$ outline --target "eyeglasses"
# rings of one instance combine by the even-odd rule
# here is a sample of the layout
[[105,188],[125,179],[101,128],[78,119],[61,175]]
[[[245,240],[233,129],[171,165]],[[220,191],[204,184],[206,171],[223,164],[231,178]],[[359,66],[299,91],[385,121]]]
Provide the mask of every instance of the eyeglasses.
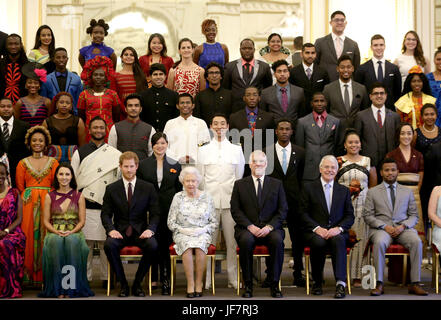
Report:
[[209,71],[208,70],[207,75],[219,75],[222,73],[219,71]]

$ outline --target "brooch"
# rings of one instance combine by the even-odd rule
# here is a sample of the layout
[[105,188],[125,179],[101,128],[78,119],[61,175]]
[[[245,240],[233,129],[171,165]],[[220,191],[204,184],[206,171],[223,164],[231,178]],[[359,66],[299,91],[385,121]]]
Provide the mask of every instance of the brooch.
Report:
[[172,173],[176,173],[177,171],[173,168],[171,168],[170,171]]

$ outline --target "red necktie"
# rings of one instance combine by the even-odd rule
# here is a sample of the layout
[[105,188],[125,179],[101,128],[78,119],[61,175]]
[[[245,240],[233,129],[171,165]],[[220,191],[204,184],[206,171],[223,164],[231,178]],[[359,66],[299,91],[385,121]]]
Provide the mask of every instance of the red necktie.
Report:
[[[129,181],[128,186],[128,188],[127,197],[129,209],[130,209],[130,205],[132,197],[132,185]],[[125,232],[127,237],[130,237],[132,235],[133,229],[131,225],[129,223],[129,225]]]
[[322,115],[318,115],[317,120],[317,125],[321,128],[323,124],[322,119]]
[[281,100],[281,102],[282,108],[285,113],[287,112],[288,104],[288,99],[287,90],[286,88],[282,88],[280,89],[282,93]]
[[380,128],[381,128],[383,127],[381,114],[381,110],[378,110],[377,113],[377,121]]

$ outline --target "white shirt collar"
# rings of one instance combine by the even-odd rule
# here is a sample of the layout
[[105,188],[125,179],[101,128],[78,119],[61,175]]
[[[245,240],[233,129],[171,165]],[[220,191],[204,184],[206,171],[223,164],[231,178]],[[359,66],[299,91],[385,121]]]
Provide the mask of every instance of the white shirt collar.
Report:
[[13,126],[14,116],[10,116],[12,117],[7,121],[6,121],[2,118],[0,116],[0,126],[1,124],[2,128],[0,128],[1,131],[3,129],[3,125],[5,122],[9,124],[7,125],[12,127]]
[[314,64],[313,62],[310,66],[307,66],[303,61],[302,64],[305,71],[306,74],[306,70],[309,68],[311,71],[312,72],[313,72],[313,68]]
[[194,118],[191,114],[187,119],[184,119],[181,115],[177,118],[180,119],[182,121],[188,121],[193,119]]
[[372,61],[375,67],[376,66],[378,65],[377,62],[380,61],[382,62],[382,66],[384,69],[385,63],[385,58],[383,55],[382,59],[378,59],[373,56],[372,59]]
[[344,85],[348,85],[348,89],[350,89],[352,86],[352,78],[349,82],[345,83],[340,80],[342,79],[337,80],[339,81],[340,85],[341,88],[344,89]]
[[371,104],[371,108],[376,115],[378,112],[378,110],[381,110],[381,113],[384,114],[385,114],[385,105],[384,105],[380,108],[375,107],[373,104]]
[[[257,181],[258,178],[253,175],[251,175],[256,186],[258,182]],[[264,174],[261,178],[260,176],[261,184],[262,182],[262,186],[263,188],[263,184],[265,176]]]
[[[327,182],[321,177],[320,178],[321,182],[323,189],[327,183],[328,185],[328,182]],[[329,183],[331,187],[331,189],[333,188],[334,180],[333,180],[330,182]]]
[[282,149],[286,149],[289,152],[291,149],[291,145],[290,141],[286,147],[282,147],[279,143],[278,141],[275,145],[277,150],[281,150],[280,151],[281,152],[283,151],[281,151]]
[[340,38],[344,43],[345,37],[345,35],[343,34],[339,36],[338,36],[332,32],[331,33],[334,43],[337,37],[341,37]]
[[[384,187],[385,185],[386,190],[389,190],[389,186],[391,185],[383,181]],[[394,186],[394,190],[398,189],[397,188],[397,181],[395,181],[392,185]]]
[[[122,177],[125,189],[127,190],[128,189],[128,185],[129,181],[127,180],[123,177]],[[136,175],[133,180],[129,182],[132,184],[132,191],[134,191],[134,189],[136,182]]]

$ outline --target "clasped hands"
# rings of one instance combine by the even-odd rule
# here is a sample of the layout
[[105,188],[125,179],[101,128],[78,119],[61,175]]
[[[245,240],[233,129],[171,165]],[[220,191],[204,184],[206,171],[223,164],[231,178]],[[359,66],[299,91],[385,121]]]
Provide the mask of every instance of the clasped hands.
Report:
[[[111,238],[118,239],[123,239],[123,237],[121,234],[121,233],[116,230],[113,230],[108,233],[108,234]],[[151,238],[152,237],[154,233],[150,230],[148,229],[144,231],[139,237],[141,239]]]
[[339,227],[335,227],[330,229],[326,229],[321,227],[318,227],[315,231],[316,234],[327,240],[331,238],[336,236],[341,233],[341,231]]
[[180,228],[179,231],[181,233],[190,236],[198,236],[203,234],[207,232],[206,228],[204,227],[197,227],[191,228],[188,227],[184,228]]
[[384,229],[392,238],[396,238],[397,237],[404,231],[405,227],[404,225],[400,225],[395,227],[387,225],[387,226],[384,227]]
[[247,228],[254,236],[258,238],[267,236],[271,231],[269,227],[267,226],[260,228],[252,224],[253,225],[248,226]]
[[56,234],[60,236],[61,237],[66,237],[73,233],[72,231],[65,231],[57,230]]

